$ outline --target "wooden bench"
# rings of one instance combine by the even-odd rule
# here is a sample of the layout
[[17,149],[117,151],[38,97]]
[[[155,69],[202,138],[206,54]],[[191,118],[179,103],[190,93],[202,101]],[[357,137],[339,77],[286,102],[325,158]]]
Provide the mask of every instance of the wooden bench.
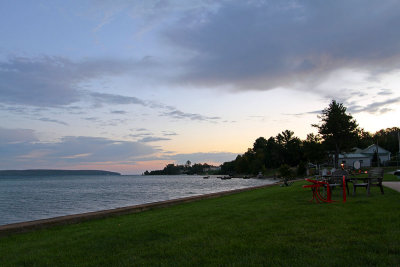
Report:
[[380,190],[383,195],[384,193],[383,186],[382,184],[384,172],[383,168],[373,168],[368,171],[368,178],[358,178],[358,179],[363,180],[363,182],[361,183],[357,183],[357,179],[356,178],[352,179],[353,185],[353,194],[357,193],[356,192],[356,188],[359,187],[365,187],[367,191],[367,194],[370,195],[370,189],[372,186],[376,186],[380,187]]
[[[339,170],[334,171],[331,175],[331,177],[327,180],[329,181],[329,185],[332,189],[336,187],[345,187],[347,192],[347,194],[349,194],[349,190],[347,182],[349,175],[349,174],[347,171],[339,169]],[[345,176],[345,184],[343,184],[343,176]]]

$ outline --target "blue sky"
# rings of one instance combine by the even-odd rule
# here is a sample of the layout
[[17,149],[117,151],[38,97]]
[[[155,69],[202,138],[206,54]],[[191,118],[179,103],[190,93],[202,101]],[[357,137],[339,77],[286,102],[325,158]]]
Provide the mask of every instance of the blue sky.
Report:
[[400,80],[400,1],[231,1],[39,1],[1,1],[0,6],[0,143],[1,169],[53,168],[76,169],[102,169],[131,173],[162,168],[166,163],[205,162],[216,164],[234,159],[238,153],[244,153],[259,136],[271,137],[288,128],[301,138],[316,130],[310,125],[318,122],[317,114],[333,99],[343,103],[364,129],[373,132],[382,128],[399,126]]

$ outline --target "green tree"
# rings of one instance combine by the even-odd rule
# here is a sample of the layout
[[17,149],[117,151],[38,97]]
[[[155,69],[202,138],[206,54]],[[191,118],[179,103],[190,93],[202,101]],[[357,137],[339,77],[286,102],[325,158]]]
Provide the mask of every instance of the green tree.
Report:
[[260,137],[254,141],[253,149],[252,149],[254,153],[253,158],[251,165],[251,171],[253,174],[257,174],[260,172],[265,172],[266,168],[267,142],[267,141],[264,137]]
[[281,155],[281,146],[279,145],[274,137],[270,137],[267,141],[267,145],[266,158],[266,167],[269,168],[277,168],[281,165],[283,161]]
[[400,132],[400,128],[394,127],[392,128],[383,129],[379,131],[378,131],[373,135],[373,139],[378,142],[379,145],[392,153],[392,155],[396,155],[397,154],[399,150],[398,139],[398,133]]
[[172,163],[171,164],[167,164],[165,168],[163,170],[164,174],[169,175],[175,175],[180,174],[180,168],[179,166]]
[[304,156],[305,158],[309,163],[318,164],[325,162],[327,154],[326,153],[324,147],[322,143],[322,139],[320,135],[314,135],[313,133],[309,133],[311,134],[308,134],[306,140],[303,141],[303,146]]
[[234,174],[235,172],[236,160],[235,160],[228,162],[224,162],[221,166],[221,173],[224,174]]
[[299,138],[294,136],[294,132],[289,130],[286,130],[279,134],[278,134],[276,138],[277,142],[281,147],[280,148],[281,156],[283,160],[283,163],[287,164],[291,166],[295,166],[298,165],[301,160],[302,156],[302,152],[301,141]]
[[314,124],[311,126],[318,128],[318,132],[323,137],[323,141],[327,148],[333,150],[335,156],[334,160],[335,168],[338,168],[339,159],[339,155],[342,151],[346,151],[352,148],[355,144],[357,140],[358,125],[351,115],[346,113],[347,108],[342,105],[342,103],[338,103],[333,99],[329,106],[322,111],[322,115],[317,117],[321,120],[321,124]]
[[368,132],[362,128],[358,130],[357,135],[357,147],[362,148],[360,149],[364,149],[366,148],[374,143],[374,139],[372,135]]

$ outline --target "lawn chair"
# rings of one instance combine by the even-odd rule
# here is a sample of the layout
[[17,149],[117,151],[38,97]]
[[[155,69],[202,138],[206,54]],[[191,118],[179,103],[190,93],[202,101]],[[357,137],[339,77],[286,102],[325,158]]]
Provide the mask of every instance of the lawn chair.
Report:
[[309,185],[303,185],[303,188],[311,188],[313,193],[313,197],[310,202],[316,201],[316,203],[320,203],[325,202],[329,203],[333,202],[331,199],[331,194],[330,189],[328,185],[328,182],[315,180],[309,179],[304,179],[307,181],[313,184]]
[[383,168],[373,168],[368,171],[368,178],[359,178],[363,180],[363,182],[361,183],[357,183],[357,179],[353,179],[353,194],[355,195],[357,186],[358,187],[365,187],[367,191],[367,195],[370,195],[370,190],[371,186],[376,186],[380,187],[380,190],[383,195],[384,193],[383,186],[382,184],[384,172]]

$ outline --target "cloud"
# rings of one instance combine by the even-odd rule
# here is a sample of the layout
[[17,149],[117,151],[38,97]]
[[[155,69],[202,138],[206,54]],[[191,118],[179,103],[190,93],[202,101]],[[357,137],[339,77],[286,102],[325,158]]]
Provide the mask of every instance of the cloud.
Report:
[[50,122],[63,125],[68,126],[68,123],[55,119],[53,119],[42,117],[44,118],[38,118],[39,121],[48,122]]
[[[94,92],[82,89],[81,84],[97,78],[101,78],[131,73],[136,70],[152,65],[148,59],[137,61],[111,60],[99,59],[76,62],[60,57],[44,57],[38,58],[12,57],[6,62],[0,62],[0,79],[2,83],[0,86],[0,103],[4,104],[1,108],[10,112],[21,114],[27,114],[27,107],[54,108],[64,108],[72,113],[76,113],[77,107],[69,109],[70,105],[83,101],[89,101],[96,109],[105,105],[138,105],[154,109],[160,109],[164,111],[162,115],[172,117],[176,119],[207,120],[212,121],[220,118],[214,117],[207,117],[199,114],[185,113],[170,106],[152,101],[146,101],[133,96],[127,96],[116,94]],[[39,120],[67,125],[66,123],[58,120],[42,117]],[[118,110],[111,112],[114,114],[125,114],[125,111]],[[80,109],[78,113],[83,113]]]
[[97,117],[86,117],[81,119],[92,122],[98,122],[100,119]]
[[127,114],[127,112],[122,110],[114,110],[110,112],[112,114],[123,115]]
[[144,133],[140,132],[140,133],[135,134],[131,134],[128,136],[135,138],[140,138],[154,135],[151,133]]
[[33,59],[18,57],[13,57],[7,62],[0,62],[0,79],[2,83],[0,87],[0,102],[10,104],[27,104],[35,106],[53,106],[64,105],[75,102],[79,100],[79,93],[74,85],[79,81],[80,76],[77,72],[76,66],[67,60],[60,58],[54,58],[46,57],[38,59]]
[[97,106],[101,106],[103,104],[114,104],[125,105],[129,104],[147,106],[149,105],[144,101],[138,98],[134,97],[125,96],[113,94],[100,93],[96,93],[94,92],[89,94],[92,98],[94,102]]
[[166,136],[177,136],[178,134],[174,132],[168,131],[162,131],[163,135]]
[[[139,140],[136,141],[143,143],[148,143],[162,141],[168,141],[172,139],[168,137],[161,137],[153,136],[155,135],[147,130],[148,129],[142,128],[138,128],[140,129],[136,129],[137,133],[128,135],[128,136]],[[177,135],[170,132],[166,132],[170,134],[166,134],[165,135],[166,131],[163,131],[163,136],[170,136]]]
[[320,115],[322,112],[322,110],[313,110],[315,111],[301,112],[303,113],[287,114],[282,114],[284,115],[297,116],[312,115]]
[[0,127],[0,145],[11,144],[31,142],[35,142],[38,141],[38,140],[34,131],[30,129],[9,129]]
[[172,139],[169,138],[161,137],[147,136],[149,137],[145,137],[139,140],[138,142],[145,143],[154,142],[163,141],[167,141]]
[[[152,64],[149,59],[141,60],[117,60],[103,59],[85,60],[78,62],[74,62],[66,58],[45,56],[37,58],[17,57],[10,57],[7,61],[0,62],[0,81],[2,81],[0,88],[0,103],[11,104],[17,104],[44,107],[57,107],[69,105],[81,101],[88,93],[81,89],[81,84],[97,78],[101,78],[126,74],[134,72],[144,71]],[[90,96],[99,104],[104,102],[108,103],[135,104],[143,104],[140,100],[133,97],[119,97],[114,95],[97,93],[94,93]]]
[[[400,50],[400,36],[397,29],[400,25],[400,2],[396,1],[379,1],[344,0],[316,3],[312,1],[214,1],[198,0],[185,3],[181,1],[149,1],[129,3],[125,1],[102,1],[93,5],[91,10],[82,10],[83,14],[90,13],[98,21],[96,31],[100,31],[107,25],[124,16],[130,17],[137,33],[154,28],[150,39],[157,38],[158,42],[154,48],[148,48],[154,55],[145,55],[141,58],[124,60],[102,58],[74,61],[67,58],[46,56],[33,58],[23,57],[11,57],[0,62],[0,103],[53,107],[69,105],[82,100],[87,92],[82,91],[82,85],[93,80],[123,75],[127,77],[171,85],[176,83],[198,87],[217,87],[241,90],[267,90],[279,87],[300,88],[304,90],[312,90],[336,70],[345,69],[365,70],[370,76],[399,68]],[[114,99],[109,95],[92,95],[98,104],[126,101],[140,105],[152,104],[140,99]]]
[[136,35],[141,35],[144,33],[151,31],[159,25],[164,25],[180,16],[184,16],[184,14],[191,13],[198,16],[209,11],[207,10],[218,5],[215,1],[202,0],[180,1],[161,1],[157,0],[135,1],[112,1],[105,0],[101,1],[96,1],[92,8],[87,13],[98,21],[97,25],[94,30],[96,32],[102,30],[104,26],[113,23],[118,15],[127,15],[134,19],[141,18],[141,21],[135,25]]
[[202,15],[202,19],[190,12],[173,26],[165,30],[164,36],[171,44],[187,51],[187,60],[181,67],[186,70],[174,82],[205,87],[231,86],[239,90],[266,90],[279,87],[298,87],[308,91],[329,77],[332,72],[342,69],[350,69],[365,70],[371,75],[399,68],[400,50],[400,36],[398,32],[400,25],[400,1],[359,1],[319,1],[283,1],[223,1],[214,11]]
[[0,128],[0,153],[2,160],[0,163],[0,169],[7,169],[14,168],[18,169],[31,168],[55,168],[77,164],[109,162],[119,163],[120,162],[130,162],[134,164],[136,158],[141,157],[149,156],[159,151],[148,145],[138,142],[122,141],[96,137],[85,137],[81,136],[75,137],[65,137],[57,142],[49,143],[38,142],[32,130],[20,129],[8,129]]
[[381,89],[379,93],[378,91],[378,95],[384,96],[389,95],[393,95],[393,91],[389,89]]
[[400,97],[395,97],[397,98],[391,98],[386,100],[380,101],[376,101],[367,105],[363,106],[357,105],[357,104],[348,107],[348,111],[351,113],[358,113],[365,112],[373,114],[379,113],[377,114],[383,114],[392,111],[392,109],[388,107],[387,106],[400,103]]
[[90,154],[90,157],[85,159],[86,162],[101,161],[113,161],[128,160],[138,156],[151,154],[155,152],[155,149],[149,146],[136,142],[122,141],[103,138],[95,137],[63,137],[59,143],[55,143],[50,145],[54,152],[53,156],[63,157],[67,156],[85,154]]
[[170,117],[176,119],[188,119],[196,121],[206,121],[217,122],[215,121],[222,119],[219,117],[210,117],[198,114],[192,113],[186,113],[179,110],[172,110],[174,111],[170,111],[164,112],[160,115]]
[[[400,97],[395,97],[397,98],[392,98],[381,101],[376,101],[369,104],[363,105],[359,104],[358,102],[338,101],[339,103],[343,103],[346,108],[348,113],[355,114],[365,112],[372,114],[382,114],[393,111],[393,109],[389,107],[390,105],[399,104],[400,102]],[[322,110],[316,110],[312,111],[293,114],[283,114],[286,115],[296,116],[313,115],[318,115],[322,114]]]

